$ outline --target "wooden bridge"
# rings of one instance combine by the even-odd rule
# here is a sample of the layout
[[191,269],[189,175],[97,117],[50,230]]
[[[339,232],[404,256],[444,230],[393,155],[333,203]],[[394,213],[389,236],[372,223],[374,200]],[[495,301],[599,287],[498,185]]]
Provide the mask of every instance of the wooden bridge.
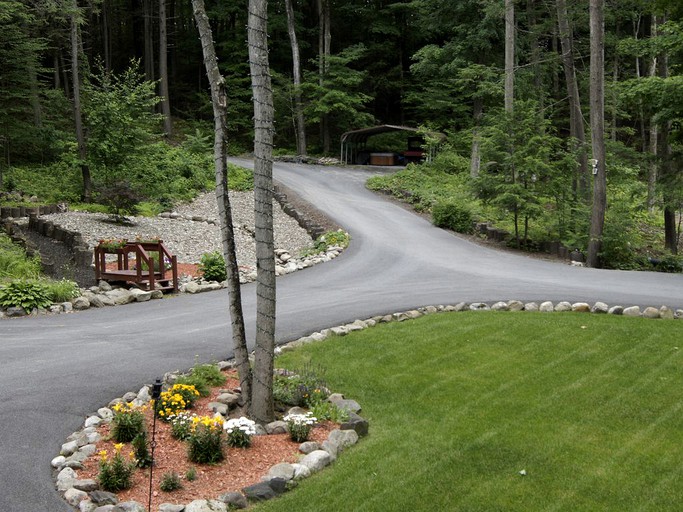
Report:
[[[161,240],[143,241],[101,241],[94,250],[95,260],[95,273],[97,281],[102,280],[109,282],[125,281],[147,291],[160,290],[169,290],[178,291],[178,274],[176,257],[169,252]],[[116,255],[116,269],[108,269],[106,256],[110,254]]]

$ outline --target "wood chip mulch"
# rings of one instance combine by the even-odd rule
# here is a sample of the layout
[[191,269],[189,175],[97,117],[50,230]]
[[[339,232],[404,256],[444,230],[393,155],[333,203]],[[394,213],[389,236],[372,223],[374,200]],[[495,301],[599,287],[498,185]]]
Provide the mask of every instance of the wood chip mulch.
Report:
[[[244,449],[227,447],[225,460],[215,465],[205,465],[190,463],[187,458],[187,450],[185,442],[172,438],[170,424],[157,419],[155,437],[156,445],[154,455],[152,511],[162,503],[185,504],[197,499],[214,499],[225,492],[238,491],[261,480],[273,465],[284,462],[295,463],[301,455],[298,451],[299,444],[291,441],[288,434],[253,436],[251,447]],[[117,493],[119,501],[136,501],[146,506],[148,502],[150,469],[135,470],[133,488]],[[239,382],[233,375],[222,387],[213,389],[211,395],[198,400],[191,411],[199,415],[212,415],[208,410],[208,403],[215,400],[221,390],[239,387]],[[164,473],[175,472],[181,477],[182,488],[172,492],[162,492],[159,486]],[[97,479],[99,458],[97,453],[85,461],[84,468],[77,472],[81,479]],[[309,440],[322,443],[337,425],[327,422],[313,428]],[[97,451],[106,450],[110,454],[114,454],[114,442],[108,439],[110,432],[109,424],[103,424],[98,430],[103,440],[97,443]],[[151,441],[153,411],[147,410],[147,438]],[[185,475],[192,465],[196,471],[196,480],[186,481]],[[127,456],[133,448],[127,443],[121,453]]]

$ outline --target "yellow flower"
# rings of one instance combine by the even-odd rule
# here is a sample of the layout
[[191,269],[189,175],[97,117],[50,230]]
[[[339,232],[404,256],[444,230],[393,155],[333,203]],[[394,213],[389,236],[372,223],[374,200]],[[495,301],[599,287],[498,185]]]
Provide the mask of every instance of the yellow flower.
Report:
[[115,449],[117,454],[120,453],[120,452],[124,445],[123,443],[118,443],[114,444],[114,446]]
[[98,452],[99,455],[101,460],[104,461],[106,461],[107,457],[107,450],[102,450]]

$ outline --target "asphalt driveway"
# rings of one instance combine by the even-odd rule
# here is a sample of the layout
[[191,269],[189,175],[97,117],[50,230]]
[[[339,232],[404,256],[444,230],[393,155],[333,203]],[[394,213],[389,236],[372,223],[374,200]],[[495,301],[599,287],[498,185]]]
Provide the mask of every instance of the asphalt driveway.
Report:
[[[573,267],[482,247],[432,226],[428,221],[366,190],[363,184],[372,171],[276,163],[275,178],[320,209],[352,234],[352,246],[334,261],[278,278],[278,341],[288,341],[315,330],[363,318],[431,304],[502,300],[603,301],[609,304],[683,307],[683,276],[645,272],[608,271]],[[57,316],[0,321],[0,510],[11,512],[58,512],[70,510],[53,488],[49,463],[66,437],[81,426],[86,415],[127,391],[141,387],[170,370],[187,368],[196,362],[231,356],[227,293],[223,291]],[[253,340],[255,311],[255,286],[244,286],[244,307],[249,337]]]

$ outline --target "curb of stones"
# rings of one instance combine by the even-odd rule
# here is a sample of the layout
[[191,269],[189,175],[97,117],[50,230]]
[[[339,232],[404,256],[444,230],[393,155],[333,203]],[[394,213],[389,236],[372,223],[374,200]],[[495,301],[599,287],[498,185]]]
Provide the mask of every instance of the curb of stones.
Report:
[[[368,434],[368,422],[357,414],[362,409],[355,401],[346,399],[341,394],[332,394],[329,399],[349,412],[349,420],[341,425],[341,429],[332,431],[322,446],[306,443],[300,444],[300,452],[307,454],[298,464],[276,464],[261,481],[238,492],[224,493],[216,499],[196,500],[186,505],[161,504],[158,512],[201,512],[212,510],[227,512],[228,508],[246,508],[249,502],[271,499],[291,488],[313,471],[309,464],[319,470],[333,462],[343,449],[356,443],[358,438]],[[642,311],[639,306],[624,307],[619,305],[609,306],[603,302],[593,303],[560,301],[555,304],[551,301],[525,303],[518,300],[497,301],[490,305],[484,302],[462,302],[452,305],[432,305],[385,315],[380,315],[325,329],[277,346],[276,354],[310,343],[322,341],[332,336],[344,336],[352,332],[367,329],[381,323],[398,322],[416,319],[426,315],[447,312],[476,311],[543,312],[567,312],[605,314],[668,320],[683,319],[683,309],[673,310],[667,306],[647,307]],[[62,446],[59,455],[50,461],[55,473],[56,489],[62,493],[65,500],[81,512],[145,512],[144,506],[135,502],[115,503],[115,496],[97,490],[97,483],[92,480],[79,480],[74,470],[89,456],[94,454],[98,436],[96,426],[113,418],[113,412],[107,407],[86,418],[83,429],[70,435]],[[110,402],[110,406],[120,400],[141,404],[149,402],[151,386],[145,385],[138,393],[130,392]],[[177,373],[167,373],[164,377],[164,384],[172,383]],[[220,369],[234,367],[234,361],[226,361],[218,363]],[[270,423],[271,430],[278,427]]]
[[447,312],[476,311],[542,312],[546,313],[559,312],[570,312],[617,315],[631,317],[642,317],[652,319],[677,320],[683,320],[683,309],[674,310],[666,306],[656,307],[646,307],[642,312],[639,306],[624,307],[619,305],[609,306],[603,302],[596,302],[592,306],[588,303],[582,302],[571,303],[567,301],[561,301],[555,304],[551,301],[525,303],[518,300],[497,301],[490,305],[484,302],[476,302],[472,303],[462,302],[451,305],[431,305],[386,315],[377,315],[365,320],[358,319],[353,322],[325,329],[291,341],[278,345],[275,349],[276,354],[297,348],[303,345],[324,340],[331,336],[345,336],[351,332],[358,331],[375,326],[380,323],[399,322],[416,319],[426,315]]
[[[339,428],[331,431],[327,439],[321,443],[309,441],[299,444],[299,452],[303,455],[297,464],[279,463],[271,467],[267,474],[262,477],[261,481],[237,491],[223,493],[214,499],[195,500],[185,505],[163,503],[158,506],[158,512],[225,512],[229,510],[247,508],[249,503],[271,499],[297,486],[299,482],[333,463],[344,450],[356,444],[360,438],[368,435],[369,425],[367,420],[358,415],[362,408],[356,401],[345,398],[342,394],[335,393],[328,396],[328,401],[347,411],[349,417]],[[128,402],[141,406],[151,401],[151,385],[144,385],[137,393],[132,391],[112,400],[107,406],[86,417],[83,428],[71,434],[62,445],[58,456],[51,460],[56,488],[67,503],[80,512],[147,512],[143,505],[135,501],[119,502],[115,494],[99,490],[99,484],[93,479],[79,479],[76,471],[88,457],[96,455],[96,443],[101,439],[96,427],[103,423],[111,423],[114,414],[111,408],[115,403]],[[286,433],[286,424],[280,420],[262,426],[257,426],[257,435],[265,435]],[[169,387],[181,373],[169,372],[164,375],[163,381],[165,388]],[[234,361],[223,361],[216,364],[220,370],[234,367]],[[301,412],[300,408],[292,408],[289,412]],[[215,412],[216,416],[225,417],[219,412]],[[230,408],[226,404],[225,413]]]

